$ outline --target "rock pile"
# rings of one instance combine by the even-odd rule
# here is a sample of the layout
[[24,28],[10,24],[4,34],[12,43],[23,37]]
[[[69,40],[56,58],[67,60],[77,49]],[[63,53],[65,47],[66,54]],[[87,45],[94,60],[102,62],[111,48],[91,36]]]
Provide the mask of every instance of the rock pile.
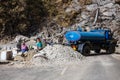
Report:
[[92,0],[92,4],[86,5],[84,5],[84,8],[81,8],[81,12],[80,14],[82,15],[77,15],[76,21],[75,19],[76,24],[73,24],[71,27],[75,29],[77,29],[74,27],[78,27],[78,25],[82,27],[88,27],[92,28],[97,27],[106,27],[111,28],[114,33],[115,33],[114,36],[115,38],[119,40],[120,43],[120,35],[119,37],[120,31],[120,6],[119,2],[120,2],[119,0]]
[[[59,24],[57,22],[55,18],[54,21],[48,22],[47,26],[43,31],[44,34],[40,36],[44,36],[46,38],[51,39],[51,43],[52,41],[55,43],[61,42],[59,40],[59,39],[63,39],[64,35],[64,34],[67,30],[72,29],[76,30],[78,26],[86,28],[87,27],[93,28],[96,27],[106,27],[111,28],[114,33],[115,31],[115,33],[114,37],[119,40],[120,43],[120,35],[119,37],[120,31],[120,27],[119,29],[120,23],[120,6],[119,2],[120,2],[119,0],[93,0],[88,4],[83,5],[79,4],[82,2],[79,2],[84,0],[71,0],[71,3],[65,7],[66,6],[60,6],[63,8],[62,12],[66,14],[70,16],[74,16],[73,18],[66,16],[68,17],[62,17],[66,15],[62,14],[61,13],[61,18],[68,19],[72,20],[72,21],[71,25],[66,25],[70,28],[66,28],[63,26],[62,28],[60,25],[63,23]],[[62,21],[59,22],[63,22],[67,23],[68,22]],[[58,8],[59,12],[61,12],[60,10],[59,10]],[[74,14],[71,13],[73,12]],[[64,27],[64,30],[63,28],[63,27]]]
[[67,46],[60,45],[58,44],[59,45],[54,45],[52,46],[48,45],[42,50],[38,53],[39,54],[34,55],[33,60],[32,58],[31,62],[36,65],[40,65],[45,64],[43,65],[48,64],[50,64],[48,65],[53,64],[64,64],[68,63],[72,61],[75,61],[73,62],[81,60],[83,57],[81,54],[75,51],[69,47]]

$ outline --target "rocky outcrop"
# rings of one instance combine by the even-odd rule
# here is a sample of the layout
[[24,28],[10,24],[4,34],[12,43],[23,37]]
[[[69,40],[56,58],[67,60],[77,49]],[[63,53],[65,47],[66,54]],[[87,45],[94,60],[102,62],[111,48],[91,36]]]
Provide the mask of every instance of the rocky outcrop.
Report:
[[[1,27],[0,28],[1,36],[3,37],[2,33],[3,34],[12,35],[17,33],[33,35],[37,34],[37,30],[38,31],[42,32],[39,34],[45,33],[43,34],[47,36],[45,37],[52,37],[58,34],[62,32],[62,34],[65,32],[63,28],[67,27],[71,27],[75,29],[78,25],[82,27],[96,27],[102,25],[102,27],[107,27],[112,28],[112,31],[116,32],[116,34],[117,36],[119,32],[120,31],[115,29],[119,28],[120,15],[120,9],[119,0],[51,0],[53,1],[47,0],[38,0],[34,1],[28,0],[22,0],[14,1],[15,0],[10,1],[12,2],[4,0],[6,1],[1,0],[0,6],[1,4],[2,8],[0,8],[0,16],[2,16],[0,19],[0,23]],[[14,7],[9,7],[12,5]]]
[[[47,23],[47,27],[44,30],[45,35],[47,34],[48,36],[48,34],[52,36],[53,37],[49,37],[55,42],[58,42],[59,38],[61,38],[60,36],[62,35],[63,36],[65,31],[71,29],[77,29],[78,26],[84,27],[88,27],[92,28],[97,27],[106,27],[111,28],[114,33],[115,31],[115,33],[114,37],[119,39],[119,31],[120,27],[119,29],[120,14],[119,16],[120,12],[120,5],[115,3],[115,1],[113,0],[93,0],[91,4],[87,4],[87,5],[80,4],[80,1],[82,0],[72,0],[70,3],[69,1],[64,4],[65,3],[63,3],[59,0],[57,4],[63,4],[63,6],[61,6],[61,9],[57,8],[59,11],[58,15],[57,15],[52,18],[55,20],[51,22],[53,23],[47,22],[51,24],[48,25]],[[64,29],[61,27],[66,27],[66,26],[69,28]],[[59,26],[60,28],[57,27]],[[46,31],[47,30],[49,31]],[[60,35],[57,35],[58,34]]]

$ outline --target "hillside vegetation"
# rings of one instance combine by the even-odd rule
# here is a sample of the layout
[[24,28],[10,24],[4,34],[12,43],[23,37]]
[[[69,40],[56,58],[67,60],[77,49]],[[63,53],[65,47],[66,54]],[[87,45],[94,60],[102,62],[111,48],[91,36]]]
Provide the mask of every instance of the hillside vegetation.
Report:
[[[49,23],[52,22],[53,22],[58,25],[62,27],[66,27],[76,24],[74,23],[79,23],[81,22],[85,24],[85,22],[93,22],[94,20],[95,14],[95,10],[98,6],[95,5],[95,4],[99,4],[96,2],[99,1],[99,0],[0,0],[0,39],[3,39],[3,37],[8,36],[12,37],[13,36],[19,34],[25,35],[29,36],[32,35],[38,31],[40,31],[45,27],[51,27]],[[92,4],[97,6],[93,8],[92,11],[87,10],[86,7],[88,8],[87,5],[91,5]],[[104,20],[108,21],[107,19],[111,18],[111,16],[109,17],[103,17],[106,19],[98,19],[98,21],[100,21],[104,22]],[[103,6],[103,9],[99,9],[101,10],[100,14],[102,14],[104,9],[104,8],[105,3]],[[117,4],[120,4],[120,2],[119,0],[115,0]],[[114,0],[106,0],[107,3]],[[102,2],[106,2],[104,0],[100,0]],[[111,9],[106,9],[109,10]],[[91,6],[89,7],[91,8]],[[118,22],[117,24],[119,24]],[[117,11],[117,8],[116,9]],[[106,13],[105,14],[106,16]],[[118,14],[119,16],[119,13]]]
[[[71,14],[68,14],[64,12],[64,9],[68,6],[70,5],[72,0],[0,0],[0,36],[2,37],[6,35],[22,34],[26,35],[34,31],[40,27],[42,28],[43,27],[39,25],[45,21],[43,20],[49,20],[54,18],[59,24],[63,26],[67,26],[72,23],[73,23],[72,21],[76,16],[77,13],[78,15],[78,11],[71,12]],[[80,2],[82,5],[91,3],[91,1],[89,0],[80,0]]]
[[1,37],[5,36],[6,35],[11,35],[19,33],[22,34],[28,34],[30,32],[34,31],[39,26],[41,19],[47,16],[47,14],[48,16],[47,11],[44,6],[42,1],[40,0],[34,0],[36,1],[30,0],[1,0],[0,3],[0,33]]

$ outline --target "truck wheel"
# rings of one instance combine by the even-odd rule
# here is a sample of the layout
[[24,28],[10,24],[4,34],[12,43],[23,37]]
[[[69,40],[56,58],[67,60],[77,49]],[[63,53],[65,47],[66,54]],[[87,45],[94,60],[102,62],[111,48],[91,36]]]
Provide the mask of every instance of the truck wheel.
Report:
[[82,53],[83,55],[88,56],[90,53],[90,47],[88,45],[84,45],[83,48]]
[[106,51],[106,53],[111,54],[115,52],[115,46],[110,46]]
[[100,49],[96,49],[95,51],[96,53],[100,53],[101,50]]

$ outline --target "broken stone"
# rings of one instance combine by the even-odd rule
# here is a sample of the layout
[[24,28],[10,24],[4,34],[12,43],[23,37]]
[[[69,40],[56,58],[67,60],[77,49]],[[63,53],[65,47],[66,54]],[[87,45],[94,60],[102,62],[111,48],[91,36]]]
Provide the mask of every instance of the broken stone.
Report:
[[109,11],[111,9],[117,9],[115,8],[114,8],[114,4],[112,3],[108,3],[110,4],[107,4],[103,6],[99,7],[100,9],[101,14],[102,13],[106,11]]
[[102,6],[103,5],[110,3],[115,3],[115,1],[113,0],[92,0],[93,3],[97,3],[97,4]]
[[90,4],[92,5],[87,5],[86,8],[86,10],[91,11],[93,11],[97,9],[98,7],[98,5],[96,4]]
[[102,7],[108,8],[112,8],[114,4],[113,3],[109,3],[105,5]]
[[28,37],[21,35],[17,35],[19,36],[16,36],[14,40],[15,42],[19,42],[20,38],[22,40],[28,41],[30,39]]
[[112,16],[116,13],[112,12],[104,12],[103,15],[106,16]]
[[83,19],[88,19],[89,15],[88,12],[83,12],[82,11],[81,16]]
[[54,45],[52,46],[48,45],[42,50],[37,54],[35,55],[34,56],[32,60],[32,63],[39,65],[41,65],[41,63],[46,63],[46,60],[44,59],[47,59],[47,63],[52,63],[53,64],[57,62],[57,64],[60,64],[65,62],[65,64],[68,60],[68,62],[73,59],[76,61],[76,60],[80,60],[83,56],[79,53],[78,52],[73,50],[71,47],[61,45],[57,44],[59,45]]
[[66,8],[65,12],[68,13],[69,13],[74,9],[72,8]]

